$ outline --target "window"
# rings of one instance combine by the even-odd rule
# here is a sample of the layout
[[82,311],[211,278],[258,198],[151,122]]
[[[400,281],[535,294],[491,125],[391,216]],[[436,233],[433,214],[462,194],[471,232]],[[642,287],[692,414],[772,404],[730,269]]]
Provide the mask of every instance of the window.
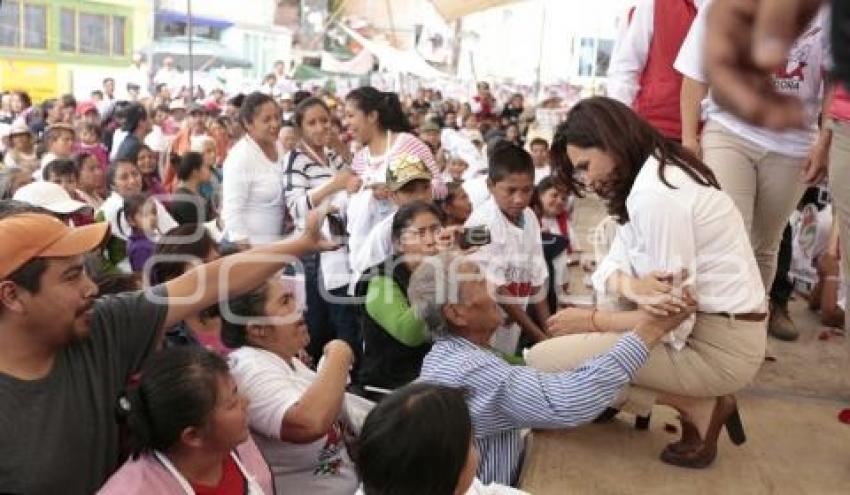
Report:
[[595,75],[598,77],[607,77],[607,75],[614,46],[614,41],[606,39],[599,39],[597,47]]
[[593,72],[593,67],[595,59],[595,38],[581,38],[579,52],[579,62],[578,75],[586,77],[588,76],[592,76]]
[[64,52],[75,52],[77,48],[76,37],[76,12],[71,9],[62,8],[60,14],[60,50]]
[[26,28],[24,31],[24,47],[34,49],[47,49],[47,10],[45,5],[33,4],[24,4],[24,25]]
[[108,16],[79,12],[79,51],[84,54],[109,55],[108,20]]
[[0,3],[0,46],[7,47],[17,47],[20,42],[20,3],[7,1]]
[[116,56],[125,56],[126,25],[126,18],[121,16],[112,16],[112,54]]

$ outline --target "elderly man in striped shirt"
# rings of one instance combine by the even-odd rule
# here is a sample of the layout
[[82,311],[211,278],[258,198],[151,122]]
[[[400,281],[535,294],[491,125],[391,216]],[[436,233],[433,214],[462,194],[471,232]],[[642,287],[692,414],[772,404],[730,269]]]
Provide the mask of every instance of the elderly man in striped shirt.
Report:
[[523,366],[511,366],[487,346],[491,336],[501,323],[500,312],[477,265],[458,254],[444,253],[425,260],[412,277],[408,291],[411,302],[434,336],[435,342],[422,367],[420,380],[466,389],[475,432],[475,442],[481,457],[477,475],[485,483],[516,484],[520,470],[523,446],[520,435],[521,428],[567,428],[590,422],[611,405],[647,359],[651,347],[695,310],[695,306],[687,306],[676,316],[663,319],[648,319],[623,336],[613,348],[573,371],[557,373],[542,372]]

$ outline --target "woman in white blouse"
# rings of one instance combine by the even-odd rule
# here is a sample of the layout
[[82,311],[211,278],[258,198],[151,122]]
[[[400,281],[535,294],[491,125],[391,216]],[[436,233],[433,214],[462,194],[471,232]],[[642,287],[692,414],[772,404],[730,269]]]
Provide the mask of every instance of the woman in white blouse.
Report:
[[222,219],[228,239],[233,242],[248,242],[253,245],[270,243],[280,239],[284,233],[285,201],[284,151],[277,138],[281,125],[281,110],[270,96],[257,92],[246,96],[240,110],[239,119],[246,132],[230,151],[223,165]]
[[[751,382],[764,358],[766,325],[765,292],[742,218],[729,195],[721,191],[714,174],[697,157],[663,136],[622,103],[599,97],[585,100],[572,109],[567,120],[557,128],[551,152],[553,168],[570,191],[580,195],[587,187],[602,199],[619,224],[611,249],[592,278],[596,291],[622,296],[640,305],[640,310],[623,312],[568,308],[553,316],[548,323],[548,332],[559,337],[540,344],[529,352],[528,364],[547,370],[570,369],[613,346],[622,331],[633,328],[647,313],[664,314],[678,311],[685,299],[695,298],[699,311],[671,334],[667,345],[656,347],[617,406],[645,416],[655,403],[677,408],[682,420],[682,440],[668,446],[661,455],[662,461],[683,467],[702,468],[714,462],[717,439],[724,424],[736,445],[745,441],[733,394]],[[576,176],[576,171],[584,172],[582,180]]]

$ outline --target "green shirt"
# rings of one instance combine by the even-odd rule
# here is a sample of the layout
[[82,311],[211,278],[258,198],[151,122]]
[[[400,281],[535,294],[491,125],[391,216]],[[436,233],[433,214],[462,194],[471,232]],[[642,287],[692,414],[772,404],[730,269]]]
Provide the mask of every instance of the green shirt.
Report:
[[367,290],[365,307],[368,315],[390,335],[404,346],[415,347],[429,342],[431,338],[424,322],[418,319],[405,294],[392,278],[385,276],[376,276],[369,281]]

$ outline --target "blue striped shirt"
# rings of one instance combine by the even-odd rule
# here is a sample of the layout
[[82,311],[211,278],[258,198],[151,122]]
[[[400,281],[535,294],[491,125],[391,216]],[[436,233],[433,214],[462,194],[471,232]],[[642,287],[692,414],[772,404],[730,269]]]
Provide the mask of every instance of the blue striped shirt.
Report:
[[511,366],[496,354],[461,337],[451,336],[437,339],[423,363],[420,380],[467,389],[467,400],[473,423],[476,444],[481,456],[477,477],[484,483],[514,484],[517,480],[523,451],[520,434],[521,428],[567,428],[590,422],[608,407],[647,359],[650,351],[634,333],[627,333],[606,353],[586,363],[576,370],[559,373],[545,373],[523,366]]

